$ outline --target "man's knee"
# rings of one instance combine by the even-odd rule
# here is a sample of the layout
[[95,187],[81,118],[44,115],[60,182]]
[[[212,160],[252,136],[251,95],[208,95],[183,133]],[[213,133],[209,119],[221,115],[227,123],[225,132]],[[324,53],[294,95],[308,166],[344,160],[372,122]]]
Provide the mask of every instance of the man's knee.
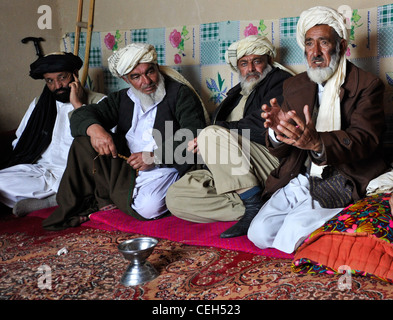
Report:
[[149,197],[137,196],[134,201],[133,208],[139,215],[146,219],[154,219],[160,216],[166,212],[168,211],[165,201],[165,197],[163,200],[161,197],[155,197],[153,194]]
[[178,201],[176,201],[176,183],[175,183],[168,188],[166,196],[166,205],[169,211],[174,214],[178,211],[177,208]]
[[248,230],[247,236],[249,240],[255,244],[258,248],[262,248],[262,249],[271,247],[274,240],[274,236],[272,234],[272,230],[268,223],[263,222],[261,221],[255,222],[255,219],[251,224]]
[[228,133],[228,129],[222,127],[217,125],[211,125],[207,127],[206,127],[199,133],[198,138],[198,144],[201,143],[205,143],[207,144],[212,143],[216,143],[218,138],[221,137],[226,136]]

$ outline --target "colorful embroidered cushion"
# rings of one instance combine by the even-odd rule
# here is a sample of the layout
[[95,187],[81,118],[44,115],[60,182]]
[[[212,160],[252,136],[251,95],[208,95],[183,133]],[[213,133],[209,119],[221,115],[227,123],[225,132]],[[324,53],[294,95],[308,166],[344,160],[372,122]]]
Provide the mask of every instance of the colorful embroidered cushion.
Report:
[[345,208],[337,215],[311,234],[298,249],[292,264],[292,271],[300,273],[327,273],[336,274],[346,266],[350,267],[352,274],[378,278],[393,283],[393,219],[389,204],[390,194],[377,194],[363,199]]

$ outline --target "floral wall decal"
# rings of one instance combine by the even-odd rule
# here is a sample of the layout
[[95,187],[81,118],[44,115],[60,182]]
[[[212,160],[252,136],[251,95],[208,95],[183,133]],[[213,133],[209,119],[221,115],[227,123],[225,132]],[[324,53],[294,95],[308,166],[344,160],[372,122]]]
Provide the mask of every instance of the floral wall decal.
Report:
[[261,35],[266,36],[267,34],[268,33],[264,31],[267,29],[263,19],[261,19],[258,26],[259,27],[255,26],[251,23],[245,28],[244,32],[244,36],[246,37],[250,35]]
[[116,31],[115,35],[113,35],[110,33],[109,33],[105,36],[104,41],[105,44],[108,49],[114,51],[118,50],[119,46],[119,43],[121,43],[121,35],[118,29]]
[[[224,98],[225,98],[227,90],[227,87],[223,87],[225,80],[224,78],[223,80],[219,72],[217,72],[217,82],[213,79],[211,78],[206,80],[206,84],[211,94],[209,101],[211,101],[215,104],[217,104],[221,103]],[[210,79],[210,84],[209,82]]]
[[180,32],[176,29],[175,29],[171,32],[169,36],[169,40],[172,46],[173,47],[178,49],[178,53],[174,55],[174,60],[175,64],[180,64],[182,61],[182,57],[186,56],[185,55],[185,41],[190,39],[187,37],[189,33],[189,32],[186,27],[187,26],[183,26],[182,31]]
[[358,10],[359,9],[354,9],[352,13],[351,22],[352,22],[351,27],[349,41],[349,46],[348,44],[346,55],[349,57],[351,54],[351,49],[349,48],[356,48],[356,44],[354,43],[355,39],[355,29],[360,27],[364,24],[359,24],[359,20],[360,21],[362,17],[359,15]]

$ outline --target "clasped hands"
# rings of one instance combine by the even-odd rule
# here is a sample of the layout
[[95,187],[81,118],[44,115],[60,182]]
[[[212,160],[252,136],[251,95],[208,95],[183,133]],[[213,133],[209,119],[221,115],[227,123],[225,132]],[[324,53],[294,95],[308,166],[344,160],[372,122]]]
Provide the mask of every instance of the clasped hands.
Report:
[[[93,124],[88,127],[86,132],[90,139],[92,147],[97,151],[98,155],[112,156],[113,158],[117,158],[118,156],[117,150],[111,135],[99,124]],[[146,171],[152,169],[155,165],[154,160],[154,156],[153,152],[138,152],[130,155],[126,161],[134,169],[140,171]]]
[[270,107],[266,103],[262,107],[263,111],[261,115],[265,120],[264,124],[265,128],[270,128],[275,131],[276,139],[283,143],[294,146],[301,149],[307,150],[311,150],[318,153],[322,153],[322,142],[312,120],[310,110],[308,105],[304,106],[303,111],[305,118],[305,123],[297,114],[295,110],[291,110],[287,112],[283,111],[275,98],[270,100]]

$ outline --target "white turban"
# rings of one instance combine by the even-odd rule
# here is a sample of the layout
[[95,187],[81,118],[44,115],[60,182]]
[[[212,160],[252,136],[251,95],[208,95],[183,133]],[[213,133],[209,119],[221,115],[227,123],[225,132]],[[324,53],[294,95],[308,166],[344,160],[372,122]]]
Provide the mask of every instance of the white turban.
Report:
[[292,74],[293,72],[284,67],[280,64],[274,61],[274,59],[276,56],[276,49],[272,44],[266,37],[258,35],[252,35],[231,44],[225,54],[225,59],[232,69],[237,72],[238,71],[237,64],[238,60],[244,56],[249,55],[269,55],[272,59],[274,67],[278,67]]
[[[117,51],[108,58],[108,66],[111,73],[116,77],[121,78],[129,73],[140,63],[153,63],[158,64],[157,57],[157,53],[153,45],[141,43],[132,43]],[[209,116],[202,100],[199,95],[190,83],[178,72],[172,68],[165,66],[159,66],[159,72],[179,82],[188,86],[198,97],[202,105],[206,122],[209,122]]]
[[317,25],[325,24],[331,26],[337,33],[340,37],[346,40],[348,39],[348,32],[346,28],[345,22],[345,18],[339,13],[333,9],[326,7],[320,6],[316,6],[305,11],[301,13],[297,26],[297,32],[296,36],[297,40],[299,46],[304,50],[305,36],[306,32],[313,27]]
[[116,77],[120,78],[125,75],[129,73],[140,63],[153,63],[157,64],[157,53],[153,45],[141,43],[132,43],[117,51],[111,55],[108,59],[108,66],[111,73]]
[[[323,95],[320,104],[318,115],[316,122],[316,131],[323,132],[337,130],[341,130],[341,126],[340,89],[345,80],[346,74],[346,57],[345,53],[340,59],[338,67],[336,71],[327,82],[324,87]],[[305,51],[305,36],[308,30],[317,25],[328,25],[334,29],[340,37],[346,40],[348,39],[348,32],[345,23],[345,18],[336,11],[330,8],[321,6],[316,6],[305,11],[301,14],[297,26],[297,41],[300,47]],[[312,164],[310,175],[320,176],[324,167]]]

